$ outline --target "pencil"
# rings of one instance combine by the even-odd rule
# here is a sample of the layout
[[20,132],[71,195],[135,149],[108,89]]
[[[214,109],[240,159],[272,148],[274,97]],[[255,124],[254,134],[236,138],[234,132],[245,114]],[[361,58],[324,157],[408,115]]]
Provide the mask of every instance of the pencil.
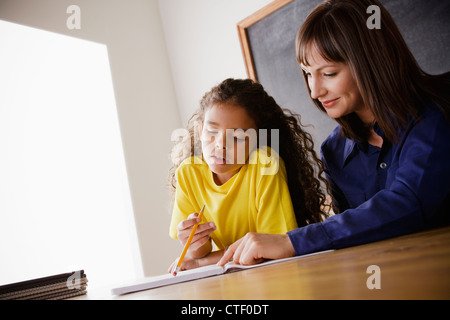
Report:
[[[197,228],[201,221],[194,225],[194,226],[187,241],[185,245],[174,272],[173,271],[173,276],[176,276],[180,269],[181,265],[189,247]],[[205,205],[204,205],[199,214],[198,217],[200,219],[202,218],[205,207]]]

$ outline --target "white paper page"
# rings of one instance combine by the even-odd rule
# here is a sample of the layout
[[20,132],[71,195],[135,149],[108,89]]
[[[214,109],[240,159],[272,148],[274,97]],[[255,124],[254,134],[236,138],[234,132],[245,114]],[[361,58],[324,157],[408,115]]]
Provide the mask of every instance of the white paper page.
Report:
[[228,272],[233,272],[253,268],[261,267],[273,264],[302,258],[329,252],[334,250],[328,250],[326,251],[317,252],[305,255],[274,260],[267,261],[256,265],[243,265],[235,264],[231,262],[227,263],[224,267],[220,267],[215,264],[194,269],[178,272],[177,276],[173,276],[172,274],[166,274],[158,276],[148,277],[126,285],[114,288],[111,290],[112,294],[117,295],[144,290],[188,281],[222,274]]
[[177,276],[172,276],[174,275],[168,273],[163,275],[148,277],[126,285],[111,289],[112,294],[117,295],[138,291],[154,288],[187,281],[203,278],[224,273],[224,268],[216,265],[210,265],[190,270],[182,271],[178,272]]

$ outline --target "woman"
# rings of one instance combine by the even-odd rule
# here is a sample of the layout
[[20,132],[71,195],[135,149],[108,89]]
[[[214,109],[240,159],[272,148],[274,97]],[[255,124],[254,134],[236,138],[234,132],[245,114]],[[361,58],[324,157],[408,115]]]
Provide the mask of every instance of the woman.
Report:
[[[430,226],[449,221],[448,206],[450,202],[450,106],[450,92],[449,73],[437,76],[430,75],[421,70],[407,46],[392,18],[378,0],[331,0],[321,4],[312,11],[298,32],[296,43],[297,56],[311,97],[316,106],[338,122],[338,126],[322,145],[321,151],[336,210],[340,213],[324,221],[293,230],[282,236],[249,234],[231,246],[218,264],[222,264],[231,258],[236,262],[247,264],[258,262],[262,258],[275,259],[317,251],[347,247],[418,231]],[[368,29],[366,25],[367,8],[371,5],[378,5],[381,13],[381,29]]]

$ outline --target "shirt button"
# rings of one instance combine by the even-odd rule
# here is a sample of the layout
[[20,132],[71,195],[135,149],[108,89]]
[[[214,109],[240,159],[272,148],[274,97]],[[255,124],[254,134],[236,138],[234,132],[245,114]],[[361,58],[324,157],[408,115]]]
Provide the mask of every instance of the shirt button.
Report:
[[383,163],[379,163],[381,164],[379,165],[381,169],[385,169],[387,166],[388,165],[384,162],[381,162]]

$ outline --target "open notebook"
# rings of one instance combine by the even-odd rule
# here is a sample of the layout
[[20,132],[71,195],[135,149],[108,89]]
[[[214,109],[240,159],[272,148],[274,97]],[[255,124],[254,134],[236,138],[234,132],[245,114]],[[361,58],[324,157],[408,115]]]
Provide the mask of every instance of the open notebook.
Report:
[[114,295],[119,295],[133,292],[140,291],[173,284],[194,280],[208,277],[236,271],[265,266],[290,260],[298,259],[327,252],[334,251],[332,250],[328,250],[295,257],[275,260],[270,260],[259,264],[246,266],[237,264],[230,262],[223,266],[211,265],[189,270],[179,272],[177,276],[168,273],[164,275],[148,277],[119,287],[114,288],[110,291]]

